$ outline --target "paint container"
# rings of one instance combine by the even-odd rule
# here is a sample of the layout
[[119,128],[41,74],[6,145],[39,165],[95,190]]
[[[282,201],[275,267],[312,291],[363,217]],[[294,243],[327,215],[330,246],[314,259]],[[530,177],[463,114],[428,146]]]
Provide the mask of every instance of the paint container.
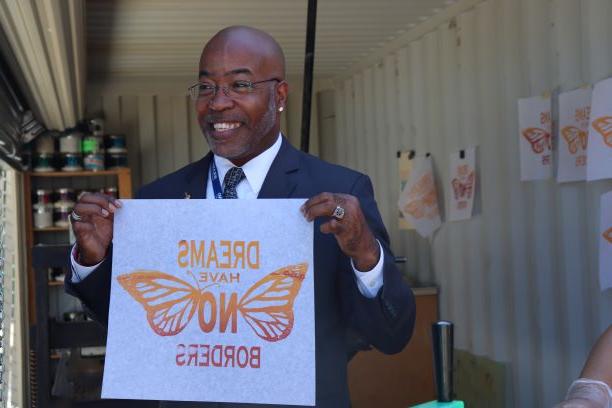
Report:
[[70,222],[69,220],[70,214],[74,206],[73,204],[61,203],[54,206],[54,225],[57,227],[66,228],[70,226]]
[[80,154],[81,152],[82,134],[76,131],[61,135],[59,140],[60,148],[60,153],[65,153]]
[[53,206],[57,206],[61,204],[71,205],[74,206],[76,198],[75,190],[70,188],[60,188],[55,191],[56,196],[56,200]]
[[104,194],[105,194],[112,197],[116,199],[118,199],[118,192],[117,187],[112,186],[110,187],[106,187],[104,190]]
[[52,205],[48,204],[37,204],[33,206],[34,212],[34,228],[39,229],[48,228],[53,226],[53,209]]
[[45,153],[41,154],[37,153],[34,157],[34,169],[33,167],[34,172],[51,172],[56,170],[54,166],[54,155]]
[[108,135],[106,139],[106,149],[107,153],[125,153],[127,152],[125,135],[117,134],[112,135]]
[[104,164],[104,155],[101,153],[91,153],[93,154],[88,154],[84,156],[84,169],[91,171],[100,171],[105,169]]
[[82,151],[83,155],[103,153],[104,152],[103,143],[103,139],[101,136],[91,135],[87,135],[83,138],[82,145]]
[[51,204],[52,202],[52,191],[48,189],[36,189],[35,192],[33,199],[33,205],[38,205]]
[[73,153],[62,154],[62,165],[61,170],[68,172],[80,171],[83,169],[82,164],[82,155]]
[[53,155],[55,152],[55,141],[53,136],[49,133],[45,133],[37,137],[36,142],[36,153],[40,155]]
[[110,169],[126,168],[128,167],[127,154],[128,153],[111,153],[106,155],[107,163],[107,168]]
[[96,136],[103,136],[104,134],[104,127],[105,123],[104,119],[100,118],[94,118],[89,121],[89,127],[92,134]]

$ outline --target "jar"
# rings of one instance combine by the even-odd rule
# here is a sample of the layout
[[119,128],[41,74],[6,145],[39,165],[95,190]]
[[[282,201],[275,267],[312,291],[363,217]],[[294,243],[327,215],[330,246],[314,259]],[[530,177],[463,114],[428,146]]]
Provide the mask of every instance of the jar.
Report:
[[74,189],[68,188],[60,188],[56,190],[56,200],[54,204],[56,206],[61,204],[65,204],[74,206],[76,197]]
[[107,154],[107,168],[110,169],[127,168],[128,166],[127,153],[123,152],[125,153],[113,153]]
[[54,225],[57,227],[67,228],[70,224],[69,220],[70,214],[74,206],[74,204],[60,203],[54,206]]
[[103,139],[101,136],[91,135],[87,135],[83,138],[82,145],[82,152],[84,155],[91,154],[103,153],[104,150],[103,145]]
[[104,157],[102,153],[93,153],[85,155],[84,160],[84,169],[92,171],[100,171],[105,169],[104,164]]
[[60,136],[60,142],[59,140],[60,148],[60,152],[65,153],[80,154],[81,152],[82,134],[79,132],[69,132],[71,133],[66,133]]
[[53,208],[51,204],[37,204],[33,206],[34,212],[34,228],[39,229],[48,228],[53,226]]
[[54,158],[53,154],[43,153],[37,153],[34,157],[34,169],[33,167],[34,172],[50,172],[55,171],[54,162]]
[[51,204],[52,202],[52,190],[46,189],[36,189],[35,192],[33,199],[33,203],[34,205],[41,204]]
[[55,152],[55,141],[52,135],[48,133],[45,133],[38,136],[36,140],[36,153],[40,154],[53,155]]
[[106,141],[106,151],[109,153],[125,153],[127,152],[125,135],[119,134],[115,134],[113,135],[108,135]]
[[62,165],[61,170],[67,172],[71,172],[80,171],[83,169],[82,164],[82,155],[79,153],[66,153],[62,155]]

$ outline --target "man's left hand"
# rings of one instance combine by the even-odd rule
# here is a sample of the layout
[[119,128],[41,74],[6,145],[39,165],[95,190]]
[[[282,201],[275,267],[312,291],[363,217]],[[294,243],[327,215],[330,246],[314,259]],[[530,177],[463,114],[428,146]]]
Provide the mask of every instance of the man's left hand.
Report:
[[[329,221],[322,224],[320,228],[321,232],[326,234],[333,233],[344,254],[352,258],[355,268],[360,271],[369,271],[375,267],[380,257],[380,247],[366,221],[357,198],[351,195],[324,192],[307,200],[301,208],[302,212],[307,220],[311,221],[318,217],[332,217]],[[343,208],[344,214],[341,219],[333,216],[337,207]]]

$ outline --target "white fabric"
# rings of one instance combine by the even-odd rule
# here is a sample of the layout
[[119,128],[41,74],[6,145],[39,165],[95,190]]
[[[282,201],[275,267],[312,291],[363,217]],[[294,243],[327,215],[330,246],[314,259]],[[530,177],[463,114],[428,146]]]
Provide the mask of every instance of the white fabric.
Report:
[[5,32],[8,41],[29,88],[27,93],[33,100],[35,110],[41,115],[40,119],[47,128],[61,130],[75,125],[77,121],[84,118],[86,77],[85,18],[83,0],[71,0],[59,2],[52,0],[12,0],[0,2],[0,24]]
[[[237,185],[236,188],[238,199],[256,199],[262,186],[266,176],[282,144],[282,138],[280,134],[275,143],[265,151],[242,166],[246,178]],[[356,278],[357,285],[360,291],[365,297],[374,298],[377,294],[383,284],[383,276],[382,272],[384,261],[384,256],[381,244],[379,241],[380,251],[380,257],[378,263],[372,270],[363,272],[357,270],[351,260],[351,264]],[[72,282],[77,283],[86,278],[91,272],[97,268],[100,264],[88,267],[78,264],[75,258],[76,252],[76,243],[71,254],[72,274]],[[230,168],[234,166],[229,160],[215,155],[214,158],[217,168],[220,180],[224,179],[225,175]],[[214,193],[210,177],[208,177],[206,196],[207,199],[214,199]]]

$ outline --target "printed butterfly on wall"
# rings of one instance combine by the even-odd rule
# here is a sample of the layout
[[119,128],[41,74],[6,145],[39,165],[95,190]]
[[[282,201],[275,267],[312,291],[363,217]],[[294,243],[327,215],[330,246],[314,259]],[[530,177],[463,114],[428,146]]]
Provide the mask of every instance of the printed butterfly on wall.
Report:
[[410,214],[415,218],[418,219],[426,217],[431,219],[439,214],[437,206],[437,196],[432,174],[424,174],[416,184],[412,186],[408,194],[409,202],[404,206],[404,211]]
[[602,235],[611,245],[612,243],[612,227],[611,227],[607,229]]
[[[145,271],[141,270],[116,277],[119,283],[146,311],[148,323],[155,333],[161,336],[172,336],[180,333],[197,313],[202,331],[209,331],[203,327],[205,298],[212,293],[203,291],[179,278],[159,271]],[[274,342],[285,338],[291,333],[294,322],[293,304],[309,267],[307,263],[285,266],[267,275],[255,283],[242,297],[237,305],[237,309],[256,335],[267,341]]]
[[604,116],[593,121],[592,125],[595,130],[600,133],[603,138],[606,145],[612,148],[612,116]]
[[546,150],[550,151],[552,147],[551,144],[551,137],[550,133],[545,130],[540,128],[531,127],[522,130],[522,135],[530,144],[532,149],[535,153],[540,154]]
[[583,150],[587,150],[588,139],[588,135],[587,131],[582,130],[574,126],[568,126],[563,128],[561,132],[563,139],[567,142],[569,151],[572,154],[576,154],[579,147]]
[[471,171],[467,177],[459,179],[460,178],[454,178],[451,182],[453,188],[454,194],[456,200],[463,199],[470,199],[472,195],[473,190],[474,178],[474,171]]

